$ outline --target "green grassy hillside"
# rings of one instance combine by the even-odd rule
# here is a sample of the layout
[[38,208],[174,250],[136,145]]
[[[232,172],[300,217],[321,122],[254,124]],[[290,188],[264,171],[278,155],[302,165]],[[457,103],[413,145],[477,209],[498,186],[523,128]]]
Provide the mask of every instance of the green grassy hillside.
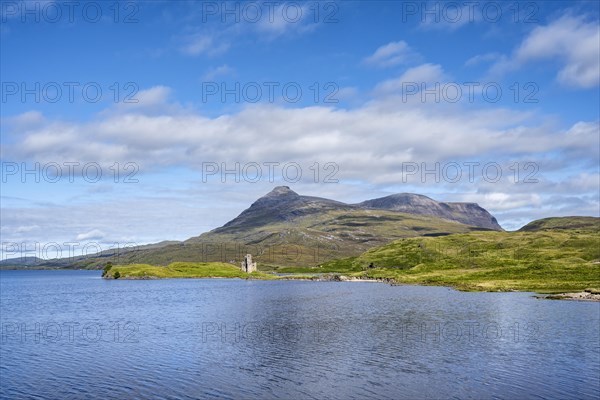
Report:
[[[447,285],[466,290],[518,290],[542,292],[561,292],[600,288],[600,233],[586,229],[560,229],[554,230],[503,232],[475,232],[438,237],[425,237],[401,239],[385,245],[371,249],[356,257],[324,263],[314,268],[293,269],[293,272],[329,272],[333,270],[354,276],[373,278],[390,278],[403,283]],[[571,222],[562,220],[564,226]]]
[[575,230],[589,232],[600,232],[600,218],[592,217],[574,216],[576,217],[553,217],[532,221],[523,227],[518,231],[530,231],[553,230]]
[[370,248],[381,245],[400,238],[428,235],[444,235],[455,233],[469,232],[483,229],[429,216],[416,215],[392,211],[355,209],[357,210],[335,210],[299,217],[290,222],[284,221],[274,222],[260,226],[228,231],[224,233],[210,232],[183,242],[154,249],[143,249],[125,252],[116,257],[91,258],[79,261],[75,266],[81,268],[93,268],[110,261],[116,264],[137,264],[166,265],[173,262],[231,262],[237,264],[247,253],[251,253],[258,263],[261,270],[275,270],[282,267],[302,267],[311,266],[331,260],[359,255]]

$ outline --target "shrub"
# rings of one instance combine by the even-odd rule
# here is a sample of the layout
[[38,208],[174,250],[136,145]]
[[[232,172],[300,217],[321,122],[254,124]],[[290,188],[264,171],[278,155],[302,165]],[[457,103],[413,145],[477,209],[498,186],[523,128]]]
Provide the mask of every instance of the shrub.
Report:
[[108,272],[112,267],[113,266],[111,262],[107,262],[103,270],[102,277],[106,276],[106,275]]
[[119,271],[116,271],[113,276],[114,279],[119,279],[121,275]]

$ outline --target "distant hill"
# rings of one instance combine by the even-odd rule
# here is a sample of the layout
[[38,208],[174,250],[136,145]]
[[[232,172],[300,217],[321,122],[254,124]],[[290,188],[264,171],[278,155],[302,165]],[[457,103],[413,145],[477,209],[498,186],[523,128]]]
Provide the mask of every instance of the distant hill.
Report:
[[77,256],[61,258],[48,259],[44,259],[32,256],[11,258],[0,261],[0,268],[10,269],[11,267],[26,268],[65,268],[69,267],[84,268],[102,268],[107,261],[114,262],[122,256],[119,253],[125,254],[158,249],[182,242],[176,241],[163,241],[158,243],[138,246],[133,251],[127,248],[118,250],[114,249],[105,250],[101,252],[92,254],[85,256]]
[[556,230],[575,229],[594,232],[600,232],[600,218],[595,217],[573,216],[567,217],[552,217],[533,221],[520,228],[519,231],[526,232],[548,230]]
[[23,257],[11,258],[0,261],[0,266],[11,266],[30,267],[34,267],[42,265],[46,260],[37,257],[29,256],[27,257]]

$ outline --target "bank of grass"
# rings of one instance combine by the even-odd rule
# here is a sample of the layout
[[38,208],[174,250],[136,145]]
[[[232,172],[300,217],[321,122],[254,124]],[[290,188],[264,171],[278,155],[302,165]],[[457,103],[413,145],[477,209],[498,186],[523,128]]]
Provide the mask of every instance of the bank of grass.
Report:
[[351,258],[336,259],[325,263],[310,267],[279,267],[275,270],[279,273],[305,274],[326,273],[334,273],[347,274],[362,271],[362,268],[358,265],[354,264],[353,262],[358,257],[349,257]]
[[372,249],[355,258],[335,261],[339,265],[344,264],[346,270],[361,270],[348,275],[362,278],[391,279],[399,283],[441,285],[454,287],[461,290],[478,291],[527,291],[547,293],[574,292],[588,290],[596,291],[600,286],[600,236],[599,232],[570,230],[566,231],[514,232],[475,232],[438,237],[402,239],[380,247]]
[[277,279],[276,276],[259,272],[247,273],[241,271],[239,267],[231,264],[219,262],[193,263],[191,262],[175,262],[165,266],[158,266],[146,264],[133,264],[122,266],[114,266],[106,272],[105,277],[109,279],[114,279],[116,275],[120,279],[155,279],[178,278],[231,278],[254,279]]

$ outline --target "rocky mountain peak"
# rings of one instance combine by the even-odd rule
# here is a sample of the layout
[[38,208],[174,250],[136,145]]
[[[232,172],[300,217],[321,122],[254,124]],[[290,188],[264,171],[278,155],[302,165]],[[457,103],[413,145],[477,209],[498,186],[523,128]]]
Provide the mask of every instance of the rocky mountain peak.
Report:
[[238,232],[264,226],[274,223],[289,222],[310,215],[322,215],[333,210],[337,212],[370,209],[376,209],[431,216],[487,229],[502,230],[495,219],[487,211],[475,204],[461,203],[442,203],[423,195],[407,193],[399,193],[376,199],[368,200],[358,204],[348,204],[323,198],[299,195],[287,186],[278,186],[257,200],[237,217],[220,228],[215,229],[213,233]]
[[423,195],[408,193],[399,193],[380,198],[365,201],[357,205],[361,207],[371,209],[379,209],[431,216],[437,217],[487,229],[502,230],[496,219],[484,209],[475,203],[451,203],[440,202]]
[[270,197],[291,196],[295,197],[299,196],[297,193],[292,190],[287,186],[277,186],[270,192],[264,196],[262,197],[266,198]]

